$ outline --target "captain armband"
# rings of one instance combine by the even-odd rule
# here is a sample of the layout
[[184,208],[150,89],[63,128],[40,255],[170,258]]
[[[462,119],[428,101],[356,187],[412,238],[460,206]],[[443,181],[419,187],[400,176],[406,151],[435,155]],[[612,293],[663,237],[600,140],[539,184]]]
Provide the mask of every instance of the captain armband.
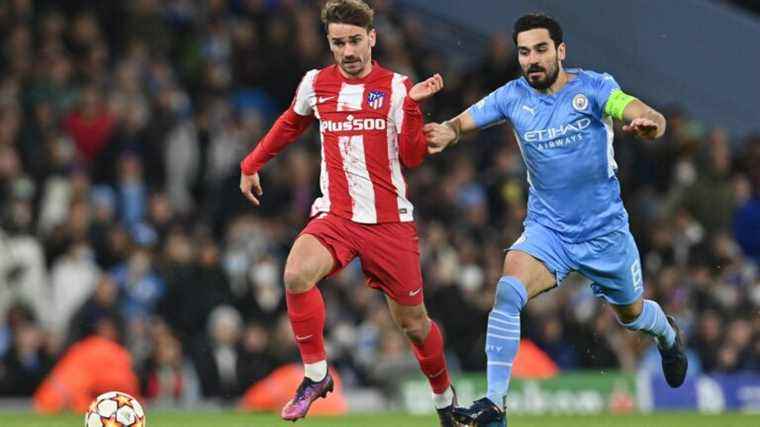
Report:
[[606,103],[604,113],[618,120],[623,120],[623,113],[626,107],[633,101],[638,99],[625,93],[619,89],[614,89],[611,93]]

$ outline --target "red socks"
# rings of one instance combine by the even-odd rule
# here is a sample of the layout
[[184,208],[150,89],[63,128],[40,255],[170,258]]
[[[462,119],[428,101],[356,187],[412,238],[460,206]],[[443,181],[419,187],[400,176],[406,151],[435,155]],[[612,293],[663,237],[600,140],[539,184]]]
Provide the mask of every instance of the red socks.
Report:
[[[320,290],[316,286],[305,293],[291,293],[286,291],[286,299],[288,315],[302,359],[303,363],[315,363],[326,359],[323,334],[325,319],[325,306]],[[450,386],[450,380],[444,355],[444,344],[442,335],[436,323],[431,320],[430,330],[423,343],[419,344],[412,343],[413,352],[418,361],[422,371],[428,379],[434,393],[441,394]]]
[[325,306],[321,293],[318,288],[315,286],[305,293],[291,293],[286,291],[286,299],[288,315],[302,359],[303,363],[315,363],[326,359],[323,334],[325,319]]
[[419,363],[421,370],[428,379],[434,393],[439,394],[443,393],[451,385],[444,354],[444,344],[442,335],[439,328],[436,323],[431,320],[431,327],[427,337],[422,344],[416,344],[412,342],[413,352]]

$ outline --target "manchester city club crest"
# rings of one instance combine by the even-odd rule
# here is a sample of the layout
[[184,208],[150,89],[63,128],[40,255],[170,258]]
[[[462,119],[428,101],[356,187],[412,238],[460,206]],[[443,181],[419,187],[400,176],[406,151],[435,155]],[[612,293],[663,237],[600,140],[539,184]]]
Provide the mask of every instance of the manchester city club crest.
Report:
[[368,104],[371,108],[376,109],[380,109],[383,105],[385,97],[385,93],[380,90],[371,90],[367,96]]
[[581,94],[577,94],[573,99],[572,102],[573,108],[578,111],[583,111],[587,109],[588,107],[588,99],[585,95]]

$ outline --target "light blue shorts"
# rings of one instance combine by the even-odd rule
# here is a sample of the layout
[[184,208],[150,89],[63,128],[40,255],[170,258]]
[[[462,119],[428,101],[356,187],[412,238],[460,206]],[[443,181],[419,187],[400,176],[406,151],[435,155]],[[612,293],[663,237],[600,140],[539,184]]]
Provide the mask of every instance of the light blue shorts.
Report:
[[570,272],[575,271],[592,281],[591,286],[596,295],[615,305],[628,305],[640,298],[643,292],[643,281],[639,254],[634,238],[628,229],[618,230],[586,242],[570,243],[562,241],[555,231],[535,222],[527,222],[522,236],[507,250],[516,250],[524,252],[542,261],[557,278],[557,285],[560,285]]

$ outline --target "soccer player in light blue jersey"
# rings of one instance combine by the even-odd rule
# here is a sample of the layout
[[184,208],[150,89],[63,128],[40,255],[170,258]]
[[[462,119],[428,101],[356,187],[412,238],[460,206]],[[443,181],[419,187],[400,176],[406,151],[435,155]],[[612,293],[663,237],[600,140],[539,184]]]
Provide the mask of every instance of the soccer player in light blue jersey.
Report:
[[642,300],[643,284],[639,255],[635,241],[629,230],[628,215],[622,203],[613,150],[613,118],[624,122],[623,130],[644,139],[657,139],[663,135],[667,123],[662,115],[641,101],[623,92],[611,75],[579,69],[563,69],[566,50],[560,26],[554,19],[541,14],[528,14],[516,20],[513,34],[523,75],[496,90],[458,116],[442,124],[431,123],[425,126],[429,153],[436,153],[457,142],[461,134],[510,120],[526,164],[529,187],[528,210],[523,233],[509,248],[504,262],[503,275],[497,285],[494,307],[489,314],[486,337],[488,391],[486,397],[474,402],[471,407],[454,409],[459,422],[481,426],[506,426],[504,407],[512,365],[520,340],[520,312],[529,299],[560,284],[570,271],[576,271],[590,280],[595,294],[608,302],[615,311],[622,326],[653,336],[661,353],[663,370],[668,384],[676,388],[683,383],[688,367],[677,325],[654,300]]

